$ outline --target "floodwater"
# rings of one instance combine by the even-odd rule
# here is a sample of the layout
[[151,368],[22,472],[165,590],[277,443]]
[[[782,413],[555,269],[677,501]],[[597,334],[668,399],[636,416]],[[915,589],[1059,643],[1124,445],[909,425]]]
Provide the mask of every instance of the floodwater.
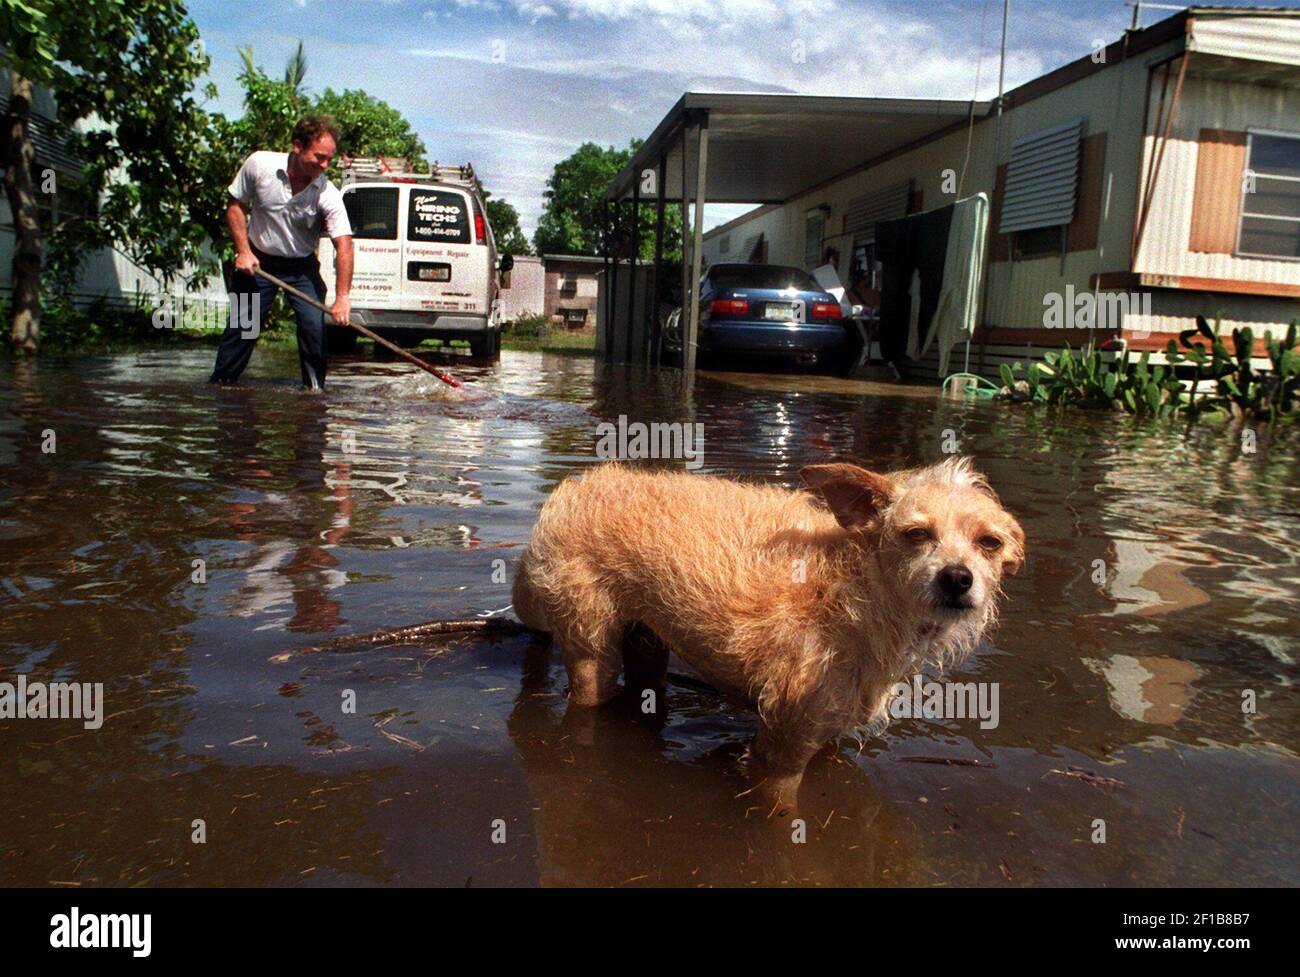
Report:
[[[207,387],[208,350],[0,365],[0,681],[104,683],[103,727],[71,719],[0,719],[0,883],[43,885],[633,885],[1090,886],[1299,885],[1297,812],[1300,448],[1295,432],[1251,444],[1221,426],[1192,433],[1118,417],[944,401],[928,388],[891,389],[824,377],[702,374],[684,395],[674,373],[605,366],[589,358],[506,351],[497,366],[458,364],[466,389],[453,395],[398,362],[336,361],[325,395],[298,393],[294,358],[263,350],[242,389]],[[880,737],[843,743],[813,760],[801,796],[805,843],[748,807],[736,765],[755,718],[679,678],[657,720],[620,701],[594,713],[566,709],[564,669],[545,646],[521,635],[291,655],[338,636],[500,610],[509,603],[509,574],[545,497],[561,478],[594,462],[598,422],[698,421],[705,433],[702,471],[795,486],[801,465],[847,453],[884,467],[937,460],[954,440],[979,463],[1028,532],[1029,563],[1011,583],[1001,626],[953,679],[998,684],[1000,713],[995,729],[972,719],[899,719]]]

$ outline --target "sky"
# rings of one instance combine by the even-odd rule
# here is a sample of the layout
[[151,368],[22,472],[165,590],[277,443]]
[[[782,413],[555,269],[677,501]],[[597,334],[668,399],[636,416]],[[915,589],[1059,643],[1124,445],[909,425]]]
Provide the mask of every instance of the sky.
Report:
[[[646,137],[685,91],[784,93],[984,99],[996,95],[1002,0],[408,0],[190,0],[190,12],[201,33],[219,95],[211,107],[236,116],[241,112],[238,46],[251,45],[257,64],[277,77],[300,38],[306,47],[308,90],[359,88],[397,108],[420,134],[432,159],[450,163],[472,162],[488,190],[516,205],[529,238],[543,209],[545,183],[554,165],[586,141],[623,147],[634,137]],[[1131,21],[1132,9],[1121,0],[1011,0],[1006,61],[1007,89],[1089,53],[1095,42],[1116,40]],[[745,206],[710,206],[705,209],[706,229],[745,211]],[[1174,13],[1143,5],[1144,27]]]

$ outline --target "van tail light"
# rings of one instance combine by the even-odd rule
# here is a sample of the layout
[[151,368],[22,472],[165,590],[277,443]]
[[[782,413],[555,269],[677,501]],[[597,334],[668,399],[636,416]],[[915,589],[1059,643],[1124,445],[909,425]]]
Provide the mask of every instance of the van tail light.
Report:
[[479,243],[486,243],[487,237],[485,222],[483,214],[474,214],[474,220],[476,241]]
[[821,321],[829,321],[841,319],[841,306],[837,303],[816,302],[811,305],[810,316],[811,319]]
[[715,299],[709,303],[709,312],[711,316],[747,315],[749,311],[749,302],[745,299]]

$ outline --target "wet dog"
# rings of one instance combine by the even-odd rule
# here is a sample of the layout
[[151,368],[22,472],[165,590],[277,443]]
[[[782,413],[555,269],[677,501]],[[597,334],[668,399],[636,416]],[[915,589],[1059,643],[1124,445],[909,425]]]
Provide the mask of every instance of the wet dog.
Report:
[[927,664],[943,668],[963,659],[996,620],[1002,578],[1019,568],[1024,555],[1024,532],[967,458],[882,475],[847,463],[812,465],[800,473],[814,494],[711,477],[606,464],[558,485],[540,514],[514,583],[514,608],[526,626],[552,633],[562,648],[574,706],[597,707],[617,695],[625,636],[649,630],[664,649],[652,668],[661,685],[669,648],[727,696],[757,709],[761,726],[748,752],[749,771],[772,808],[792,807],[804,769],[817,750],[859,726],[884,725],[892,685]]

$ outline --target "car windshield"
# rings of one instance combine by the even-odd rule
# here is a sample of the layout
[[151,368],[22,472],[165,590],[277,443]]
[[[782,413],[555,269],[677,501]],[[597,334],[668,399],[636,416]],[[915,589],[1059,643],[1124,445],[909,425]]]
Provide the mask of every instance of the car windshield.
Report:
[[802,291],[822,291],[813,278],[804,271],[792,267],[763,265],[718,265],[710,268],[707,278],[714,288],[786,289],[792,287]]

